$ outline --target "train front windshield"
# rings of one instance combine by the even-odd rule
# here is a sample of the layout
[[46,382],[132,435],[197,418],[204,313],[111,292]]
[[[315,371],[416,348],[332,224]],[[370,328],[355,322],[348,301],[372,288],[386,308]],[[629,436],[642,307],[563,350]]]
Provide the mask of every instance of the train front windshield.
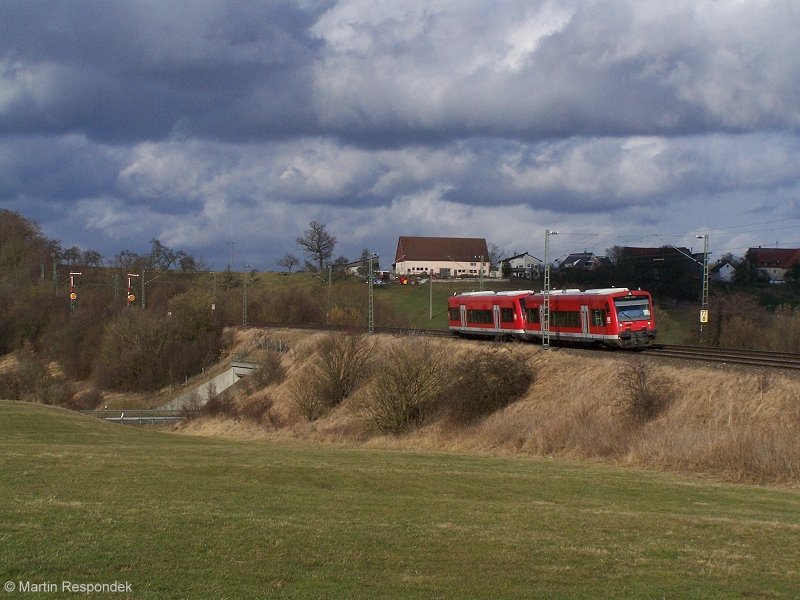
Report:
[[651,318],[649,301],[646,297],[622,297],[614,299],[614,304],[620,321],[635,321],[648,320]]

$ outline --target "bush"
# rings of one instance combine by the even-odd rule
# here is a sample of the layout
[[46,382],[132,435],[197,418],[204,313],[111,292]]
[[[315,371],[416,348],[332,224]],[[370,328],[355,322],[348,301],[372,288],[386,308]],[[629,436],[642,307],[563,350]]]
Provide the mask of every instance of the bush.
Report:
[[272,350],[267,350],[261,358],[257,360],[259,367],[246,377],[246,381],[248,389],[253,390],[263,388],[270,385],[282,383],[286,377],[286,370],[281,361],[281,355],[278,351]]
[[632,422],[642,424],[654,419],[665,411],[671,403],[674,393],[673,383],[668,378],[655,376],[650,368],[644,361],[639,360],[623,364],[619,369],[615,380],[621,392],[620,403],[625,414]]
[[174,316],[160,318],[149,312],[131,308],[124,311],[106,327],[94,367],[95,380],[100,387],[120,391],[146,391],[155,390],[167,385],[182,382],[188,377],[200,372],[203,367],[218,357],[221,327],[201,311],[211,312],[202,305],[202,297],[182,296],[171,305],[175,307]]
[[449,413],[455,421],[470,422],[487,415],[523,397],[537,377],[534,368],[520,353],[505,347],[497,349],[481,350],[465,360],[458,378],[449,394]]
[[279,421],[272,411],[274,402],[272,396],[262,395],[257,396],[251,396],[241,401],[238,408],[238,413],[240,418],[252,421],[259,424],[269,424],[273,426],[279,425]]
[[47,367],[37,356],[30,344],[25,344],[22,350],[16,353],[17,363],[15,368],[7,370],[0,378],[0,396],[7,399],[56,405],[67,405],[73,394],[73,386],[60,375],[52,374]]
[[344,335],[330,334],[321,340],[317,347],[318,359],[311,372],[311,379],[322,402],[329,406],[337,405],[352,394],[361,382],[369,376],[371,351],[365,337],[361,335]]
[[208,391],[208,399],[198,411],[199,415],[215,417],[223,417],[236,418],[238,415],[238,408],[227,390],[217,394],[213,388]]
[[370,427],[386,433],[401,434],[420,426],[439,408],[441,400],[449,387],[447,377],[451,371],[449,356],[443,349],[433,344],[430,340],[409,338],[398,341],[397,345],[389,351],[363,402],[358,409],[362,417]]
[[87,410],[94,410],[102,403],[103,397],[102,393],[95,388],[89,388],[89,389],[74,393],[65,405],[69,409],[78,411]]
[[316,384],[309,378],[303,377],[292,381],[288,390],[290,403],[294,414],[310,422],[315,420],[322,416],[325,412],[326,408],[320,397],[320,393]]

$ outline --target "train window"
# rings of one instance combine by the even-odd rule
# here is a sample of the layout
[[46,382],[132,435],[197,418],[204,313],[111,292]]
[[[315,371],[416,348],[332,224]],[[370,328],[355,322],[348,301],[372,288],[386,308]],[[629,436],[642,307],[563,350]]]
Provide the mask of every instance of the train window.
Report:
[[492,324],[493,320],[492,311],[488,310],[467,310],[467,317],[468,321],[472,323],[487,324]]
[[627,297],[614,298],[614,304],[620,321],[632,321],[647,320],[651,319],[649,302],[646,297]]
[[580,313],[577,311],[554,311],[551,316],[551,322],[553,326],[560,327],[581,327]]
[[511,308],[501,308],[501,322],[514,322],[514,310]]
[[527,321],[530,323],[539,323],[540,321],[539,307],[532,307],[527,309]]
[[459,308],[450,308],[449,311],[449,317],[451,321],[459,321],[460,319],[460,312]]
[[591,309],[591,322],[593,326],[606,326],[606,312],[601,309]]

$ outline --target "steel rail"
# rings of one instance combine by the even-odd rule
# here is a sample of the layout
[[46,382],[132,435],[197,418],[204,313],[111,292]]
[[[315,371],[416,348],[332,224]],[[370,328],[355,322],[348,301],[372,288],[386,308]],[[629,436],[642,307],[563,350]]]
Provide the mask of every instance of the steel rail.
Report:
[[639,353],[657,356],[690,360],[777,369],[800,370],[800,354],[784,352],[705,347],[701,346],[673,345],[658,345],[651,348],[640,350]]
[[[726,348],[716,348],[700,346],[656,344],[655,346],[629,351],[618,351],[703,362],[719,363],[775,369],[800,370],[800,354],[784,352],[749,350],[741,350]],[[275,323],[252,323],[249,327],[298,329],[322,331],[350,331],[366,333],[366,329],[319,325],[302,325]],[[385,333],[395,335],[424,335],[434,337],[450,337],[454,335],[450,330],[433,329],[397,328],[375,327],[375,333]],[[575,349],[576,345],[568,345],[570,349]],[[587,346],[581,349],[591,349]],[[619,349],[611,349],[615,352]]]

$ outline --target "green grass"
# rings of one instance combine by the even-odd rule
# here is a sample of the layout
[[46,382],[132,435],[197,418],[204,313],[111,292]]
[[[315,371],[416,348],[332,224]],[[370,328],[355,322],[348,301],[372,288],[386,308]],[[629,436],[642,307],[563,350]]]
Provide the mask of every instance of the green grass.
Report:
[[0,401],[0,523],[0,580],[7,581],[131,582],[136,598],[339,598],[596,598],[600,597],[663,598],[797,597],[800,592],[800,495],[797,491],[713,484],[671,476],[537,459],[407,452],[276,442],[239,442],[189,437],[125,427],[48,407]]
[[[448,325],[447,312],[447,298],[455,293],[479,290],[480,282],[476,279],[470,280],[434,281],[432,289],[429,283],[418,285],[401,285],[393,284],[380,288],[375,288],[375,294],[379,294],[387,299],[395,306],[399,313],[407,317],[412,326],[422,329],[446,329]],[[510,284],[506,281],[484,280],[483,290],[505,290],[518,289],[518,286]],[[431,311],[434,317],[431,320]]]

